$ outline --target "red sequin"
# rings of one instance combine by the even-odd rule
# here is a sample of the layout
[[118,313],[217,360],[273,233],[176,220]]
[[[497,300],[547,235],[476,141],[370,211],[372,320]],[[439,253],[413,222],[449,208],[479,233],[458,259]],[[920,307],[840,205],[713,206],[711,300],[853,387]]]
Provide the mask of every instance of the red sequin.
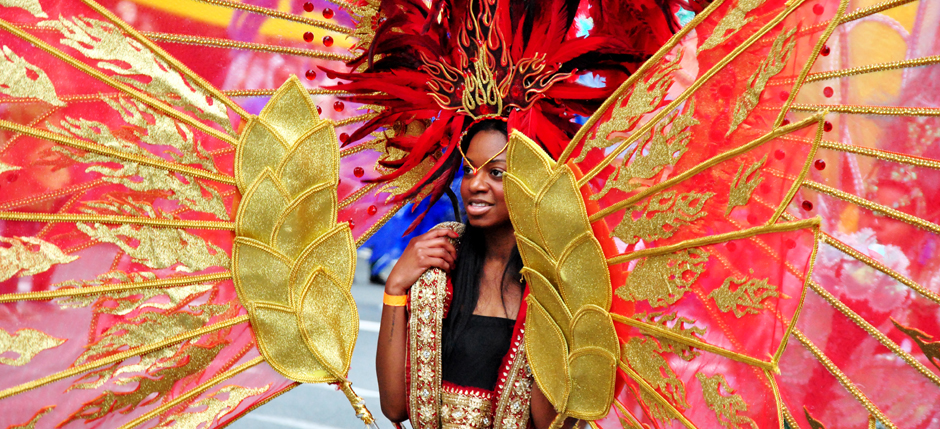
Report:
[[832,131],[833,127],[832,123],[828,121],[825,121],[824,124],[824,130],[825,132],[829,132]]
[[365,172],[363,168],[361,167],[355,167],[353,172],[355,176],[355,177],[359,178],[363,177],[363,176]]
[[781,123],[782,126],[785,126],[790,124],[790,120],[788,119],[784,119]]
[[322,40],[323,44],[327,47],[329,47],[333,45],[333,38],[330,36],[324,36]]
[[817,15],[821,15],[823,14],[825,10],[824,6],[820,4],[816,4],[813,8],[813,12]]
[[734,252],[736,249],[736,244],[733,242],[728,242],[726,245],[727,250],[730,252]]
[[349,136],[347,133],[341,133],[339,138],[342,143],[344,143],[348,140]]
[[834,90],[830,87],[825,87],[823,91],[824,96],[828,98],[828,97],[832,97],[834,93]]
[[305,32],[303,36],[303,38],[307,43],[312,42],[314,38],[314,34],[311,32]]
[[829,46],[828,45],[824,45],[820,53],[821,53],[822,56],[828,56],[831,52],[831,50]]
[[355,221],[351,219],[350,218],[347,222],[349,226],[350,229],[354,229],[355,227]]
[[813,208],[813,203],[809,201],[803,201],[801,205],[801,207],[804,209],[802,210],[811,211]]
[[377,208],[375,205],[370,205],[367,210],[367,212],[370,216],[376,214],[378,209]]
[[826,165],[825,161],[824,161],[820,159],[814,162],[814,166],[817,170],[821,170],[825,169]]
[[307,12],[313,12],[314,8],[314,6],[312,2],[305,2],[303,6],[304,10]]
[[306,78],[309,80],[314,80],[316,77],[316,72],[313,70],[307,70],[305,74]]
[[326,19],[330,19],[334,16],[334,12],[329,8],[325,8],[322,13],[324,18]]
[[777,160],[781,160],[785,158],[785,152],[782,150],[779,149],[775,151],[774,155]]
[[317,110],[318,114],[322,114],[322,110],[320,106],[315,107],[317,108]]
[[786,101],[789,97],[789,93],[785,91],[781,91],[779,95],[780,100],[782,101]]
[[342,112],[344,109],[344,103],[341,101],[336,101],[333,106],[334,110],[338,112]]
[[795,241],[791,239],[787,239],[784,244],[788,249],[792,249],[796,247],[796,245]]

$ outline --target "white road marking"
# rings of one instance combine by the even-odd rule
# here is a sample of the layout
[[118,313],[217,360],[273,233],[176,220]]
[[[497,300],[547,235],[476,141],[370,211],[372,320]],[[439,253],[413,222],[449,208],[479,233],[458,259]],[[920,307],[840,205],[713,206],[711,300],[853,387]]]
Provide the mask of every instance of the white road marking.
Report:
[[301,429],[341,429],[335,427],[318,424],[296,419],[260,414],[256,412],[252,412],[245,415],[243,418],[260,421],[286,427]]
[[360,331],[365,331],[379,333],[380,324],[379,322],[360,320],[359,323],[359,327]]

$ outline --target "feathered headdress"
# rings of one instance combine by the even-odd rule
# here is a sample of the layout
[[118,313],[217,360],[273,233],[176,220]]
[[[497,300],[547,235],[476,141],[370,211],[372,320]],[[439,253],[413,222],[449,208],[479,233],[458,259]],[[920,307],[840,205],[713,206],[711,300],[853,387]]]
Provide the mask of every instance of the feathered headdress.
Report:
[[359,32],[369,36],[368,50],[350,63],[358,72],[336,75],[347,82],[335,87],[354,94],[346,99],[367,105],[377,114],[349,137],[345,144],[353,144],[381,130],[384,154],[375,168],[385,174],[375,180],[395,184],[394,199],[418,199],[430,195],[432,204],[438,200],[459,168],[457,150],[462,133],[474,121],[497,116],[509,122],[510,129],[518,129],[541,144],[550,154],[557,155],[577,130],[574,115],[590,115],[622,82],[669,38],[677,27],[674,14],[680,6],[697,12],[702,2],[674,0],[435,0],[428,4],[420,0],[362,0],[352,8],[361,18]]

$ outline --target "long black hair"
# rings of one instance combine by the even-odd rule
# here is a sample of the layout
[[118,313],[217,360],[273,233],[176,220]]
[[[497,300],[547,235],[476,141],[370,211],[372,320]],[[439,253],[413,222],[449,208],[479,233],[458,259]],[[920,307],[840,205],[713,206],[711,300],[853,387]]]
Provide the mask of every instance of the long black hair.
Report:
[[[443,355],[445,359],[452,352],[457,338],[461,335],[476,307],[480,294],[480,279],[486,255],[486,237],[484,231],[465,222],[466,226],[460,241],[454,268],[451,273],[451,279],[453,290],[449,312],[444,322],[444,334],[442,340]],[[518,283],[512,280],[518,276],[523,265],[518,249],[514,245],[501,278],[501,295],[511,287],[518,287]],[[473,124],[462,138],[461,146],[466,154],[471,139],[478,133],[484,131],[496,131],[508,136],[507,123],[500,120],[485,120]],[[503,302],[504,309],[509,313]]]

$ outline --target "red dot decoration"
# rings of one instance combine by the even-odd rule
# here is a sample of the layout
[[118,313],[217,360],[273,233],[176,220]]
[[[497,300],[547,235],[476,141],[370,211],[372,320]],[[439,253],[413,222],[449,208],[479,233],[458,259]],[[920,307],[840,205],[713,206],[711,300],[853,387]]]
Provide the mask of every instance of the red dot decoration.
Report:
[[312,42],[314,38],[314,34],[311,32],[305,32],[303,36],[304,41],[308,42],[308,43]]
[[344,109],[344,103],[341,101],[335,101],[333,107],[336,112],[342,112]]
[[813,8],[813,12],[817,15],[822,15],[825,11],[825,9],[823,5],[821,4],[816,4]]
[[734,252],[736,249],[736,243],[732,242],[728,242],[726,245],[727,250],[730,252]]
[[785,126],[790,124],[790,120],[788,119],[784,119],[781,123],[782,126]]
[[813,208],[813,203],[809,201],[803,201],[801,205],[802,209],[807,211],[811,211]]
[[341,133],[339,137],[341,142],[344,143],[348,140],[349,136],[347,133]]
[[774,156],[777,160],[781,160],[785,158],[786,155],[784,151],[779,149],[775,151]]
[[14,173],[15,174],[9,174],[11,175],[7,176],[7,181],[10,183],[14,182],[18,180],[18,174]]
[[824,45],[820,53],[822,56],[826,56],[830,55],[831,51],[830,47],[828,45]]
[[376,214],[378,209],[377,208],[375,205],[370,205],[367,210],[367,212],[370,216]]
[[825,97],[832,97],[834,93],[834,91],[831,86],[830,88],[828,86],[824,88],[823,93]]
[[814,162],[814,166],[817,170],[821,170],[825,169],[826,165],[825,161],[821,159],[819,159]]
[[322,14],[325,19],[331,19],[334,15],[334,14],[333,10],[329,8],[325,8],[322,13]]
[[829,132],[832,131],[833,127],[832,123],[828,121],[825,121],[824,124],[824,130],[825,132]]
[[758,222],[757,217],[753,214],[749,214],[747,217],[747,221],[751,224],[757,224]]
[[785,91],[781,91],[779,95],[780,100],[782,101],[786,101],[789,97],[789,93]]
[[354,229],[355,227],[355,221],[351,219],[350,218],[347,222],[349,226],[350,229]]
[[763,183],[760,185],[760,189],[761,193],[766,194],[770,192],[771,190],[771,188],[768,184],[764,183]]
[[322,108],[320,106],[316,106],[318,114],[322,114]]
[[307,70],[305,74],[305,77],[309,80],[314,80],[316,77],[316,72],[313,70]]
[[363,176],[365,172],[363,168],[361,167],[355,167],[353,172],[355,176],[355,177],[359,178],[363,177]]
[[324,36],[322,40],[323,44],[327,47],[329,47],[333,45],[333,38],[330,36]]
[[791,239],[786,239],[788,240],[785,240],[784,244],[788,249],[792,249],[796,247],[796,245],[795,241]]
[[314,8],[314,6],[312,2],[305,2],[303,6],[304,10],[307,12],[313,12]]

